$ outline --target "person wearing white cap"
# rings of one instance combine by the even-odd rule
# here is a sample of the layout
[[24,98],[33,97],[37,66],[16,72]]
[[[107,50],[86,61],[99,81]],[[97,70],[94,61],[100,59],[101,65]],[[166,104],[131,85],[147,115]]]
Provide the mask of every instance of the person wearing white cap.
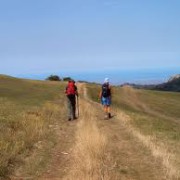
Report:
[[109,83],[109,78],[105,78],[104,81],[104,83]]
[[104,108],[105,115],[105,119],[107,119],[111,118],[110,108],[111,102],[111,88],[109,84],[109,78],[105,78],[100,92],[99,97],[101,100],[101,102]]

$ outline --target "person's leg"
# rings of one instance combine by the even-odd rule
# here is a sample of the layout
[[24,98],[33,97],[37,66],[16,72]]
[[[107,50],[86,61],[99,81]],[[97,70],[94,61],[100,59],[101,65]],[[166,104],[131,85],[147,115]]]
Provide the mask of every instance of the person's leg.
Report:
[[108,117],[111,118],[110,106],[107,106],[107,109]]
[[69,122],[70,121],[72,117],[72,107],[70,98],[67,97],[67,103],[68,117]]
[[108,109],[107,105],[104,105],[104,107],[105,119],[108,119]]
[[104,119],[108,119],[108,109],[107,102],[107,98],[103,97],[102,98],[102,102],[104,110],[105,117],[104,118]]
[[107,107],[108,106],[104,105],[104,112],[106,115],[107,111]]
[[110,107],[111,103],[111,98],[109,96],[107,99],[107,109],[108,117],[111,118],[111,114],[110,109],[111,111]]
[[72,118],[75,119],[76,119],[76,99],[75,95],[72,99]]

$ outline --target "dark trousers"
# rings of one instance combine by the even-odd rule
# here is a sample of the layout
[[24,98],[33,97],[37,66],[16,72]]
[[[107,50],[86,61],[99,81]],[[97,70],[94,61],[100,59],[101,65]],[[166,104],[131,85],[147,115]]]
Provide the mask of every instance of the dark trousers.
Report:
[[74,95],[68,95],[67,98],[67,102],[68,114],[68,118],[74,119],[76,116],[75,117],[76,111],[76,96]]

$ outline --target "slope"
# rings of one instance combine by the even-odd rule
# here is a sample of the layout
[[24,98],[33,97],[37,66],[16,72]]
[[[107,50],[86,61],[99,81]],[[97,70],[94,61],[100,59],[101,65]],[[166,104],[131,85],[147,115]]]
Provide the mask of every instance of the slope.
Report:
[[59,119],[63,119],[64,108],[59,108],[63,101],[63,96],[64,84],[57,83],[51,82],[27,80],[23,79],[19,79],[7,76],[0,75],[0,155],[1,153],[0,162],[0,179],[16,178],[25,177],[34,177],[38,175],[48,162],[50,154],[49,152],[56,143],[56,134],[53,129],[56,128],[56,124]]
[[[178,179],[180,175],[179,169],[180,163],[179,149],[180,127],[180,118],[179,110],[180,106],[180,98],[179,93],[166,92],[143,90],[137,90],[130,87],[118,88],[120,87],[113,87],[113,108],[116,112],[124,121],[127,127],[135,137],[145,145],[151,152],[154,157],[158,159],[161,159],[162,165],[166,171],[167,179]],[[90,97],[95,100],[95,95],[97,98],[97,93],[100,88],[99,86],[88,85]]]

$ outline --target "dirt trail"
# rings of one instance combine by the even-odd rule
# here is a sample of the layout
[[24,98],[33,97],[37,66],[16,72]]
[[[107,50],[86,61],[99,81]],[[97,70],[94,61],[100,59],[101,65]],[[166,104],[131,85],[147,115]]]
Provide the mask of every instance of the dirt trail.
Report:
[[64,135],[69,137],[63,139],[61,133],[59,137],[59,142],[64,141],[64,150],[60,144],[56,147],[53,153],[54,157],[47,172],[39,180],[51,179],[57,180],[61,179],[66,180],[138,180],[161,180],[166,179],[166,174],[162,165],[161,159],[153,156],[151,150],[140,141],[128,128],[126,121],[127,121],[127,117],[118,111],[117,110],[113,112],[114,117],[109,120],[103,120],[102,106],[88,99],[87,90],[84,84],[80,84],[79,87],[81,93],[80,102],[80,116],[78,120],[73,122],[69,122],[69,128]]

